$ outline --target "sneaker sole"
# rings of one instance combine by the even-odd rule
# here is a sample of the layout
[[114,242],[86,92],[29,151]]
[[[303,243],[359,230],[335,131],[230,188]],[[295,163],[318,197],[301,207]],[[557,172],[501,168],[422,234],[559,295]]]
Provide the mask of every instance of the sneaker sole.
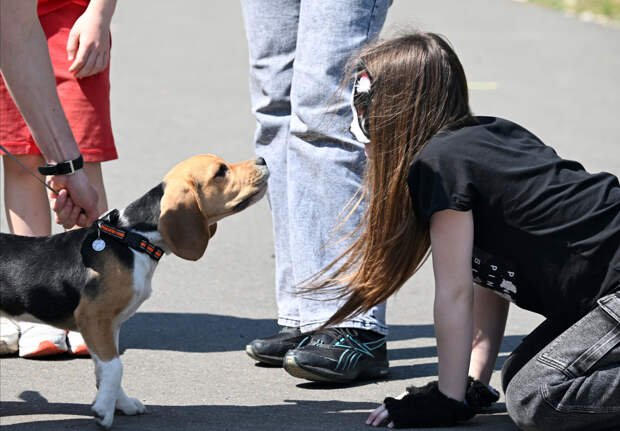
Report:
[[78,345],[75,349],[71,348],[70,353],[75,356],[88,357],[90,356],[90,352],[85,344],[80,344],[82,345]]
[[295,357],[291,355],[287,355],[284,360],[284,368],[292,376],[312,381],[336,383],[348,383],[360,379],[379,379],[386,378],[389,374],[389,367],[379,367],[368,369],[358,375],[349,377],[338,374],[325,374],[303,368],[298,364]]
[[283,358],[268,356],[260,355],[255,353],[251,345],[247,345],[245,350],[247,355],[253,359],[261,363],[265,363],[271,365],[276,365],[282,367],[283,363]]
[[67,352],[67,349],[63,349],[59,347],[52,342],[47,340],[42,342],[34,349],[22,349],[20,345],[20,350],[25,350],[28,352],[22,355],[20,351],[20,356],[25,358],[29,358],[47,356],[62,354]]

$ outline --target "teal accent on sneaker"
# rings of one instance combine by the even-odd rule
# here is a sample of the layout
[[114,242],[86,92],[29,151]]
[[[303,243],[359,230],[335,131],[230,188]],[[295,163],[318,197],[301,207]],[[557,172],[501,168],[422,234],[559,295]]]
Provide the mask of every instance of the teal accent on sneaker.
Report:
[[379,349],[386,344],[386,338],[384,337],[377,340],[361,343],[350,335],[348,333],[346,336],[339,339],[333,346],[345,349],[344,350],[340,357],[335,370],[345,370],[354,368],[362,355],[366,355],[372,358],[376,358],[372,351]]
[[309,342],[286,353],[284,360],[284,369],[293,376],[314,381],[344,383],[363,378],[383,378],[389,374],[389,365],[387,359],[386,337],[371,331],[353,328],[329,328],[314,335]]

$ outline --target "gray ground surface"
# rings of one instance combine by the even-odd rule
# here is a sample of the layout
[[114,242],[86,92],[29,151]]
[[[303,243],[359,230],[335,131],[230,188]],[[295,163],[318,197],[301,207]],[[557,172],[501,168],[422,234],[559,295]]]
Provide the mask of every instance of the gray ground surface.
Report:
[[[122,328],[121,341],[125,392],[144,401],[150,413],[137,417],[116,416],[114,429],[139,430],[283,429],[320,430],[360,430],[369,412],[387,395],[397,395],[409,384],[421,384],[436,377],[437,365],[432,323],[432,279],[428,264],[389,304],[391,377],[387,380],[346,387],[329,387],[297,380],[279,369],[257,366],[243,352],[246,342],[274,331],[273,256],[269,210],[266,201],[222,223],[204,258],[195,264],[171,257],[163,258],[153,280],[154,294]],[[123,207],[158,182],[172,165],[192,154],[210,152],[233,162],[253,157],[252,142],[254,123],[249,106],[246,43],[238,1],[178,1],[135,0],[120,2],[113,26],[114,39],[112,76],[113,122],[121,159],[107,164],[104,169],[111,207]],[[384,35],[415,27],[439,32],[449,37],[463,61],[471,86],[472,108],[477,114],[502,115],[525,125],[565,157],[581,160],[588,170],[619,173],[620,99],[620,32],[568,18],[547,10],[506,0],[434,0],[396,1],[391,9]],[[95,394],[93,365],[86,359],[25,360],[11,357],[0,360],[0,422],[6,431],[96,429],[90,415],[90,404]],[[493,383],[499,387],[499,370],[505,357],[541,319],[529,313],[512,309]],[[478,416],[461,429],[515,431],[501,399],[491,414]],[[7,231],[6,219],[2,218],[2,231]]]

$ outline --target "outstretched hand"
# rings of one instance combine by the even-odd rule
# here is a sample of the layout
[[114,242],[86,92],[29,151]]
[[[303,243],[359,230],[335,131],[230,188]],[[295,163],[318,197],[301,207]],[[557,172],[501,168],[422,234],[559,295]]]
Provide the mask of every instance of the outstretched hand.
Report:
[[[369,417],[366,421],[366,425],[376,426],[381,426],[384,422],[388,420],[389,413],[384,403],[371,413]],[[409,393],[406,391],[394,398],[401,399]],[[394,427],[394,424],[391,420],[387,425],[389,429]]]
[[380,426],[389,421],[387,428],[452,426],[459,422],[469,419],[489,407],[499,399],[499,393],[491,387],[472,377],[468,377],[465,399],[467,401],[461,402],[448,397],[439,390],[438,381],[433,381],[422,387],[411,386],[402,394],[395,398],[387,397],[383,404],[372,412],[366,422],[367,425]]
[[75,22],[70,32],[67,43],[67,49],[68,59],[74,61],[69,68],[69,72],[73,73],[77,78],[82,78],[93,75],[105,70],[109,62],[110,58],[111,41],[109,28],[110,24],[110,19],[106,16],[90,8],[88,8]]
[[[366,425],[370,425],[376,427],[380,426],[387,420],[389,415],[387,409],[383,403],[381,406],[374,410],[366,421]],[[394,428],[394,423],[390,421],[387,426],[389,428]]]

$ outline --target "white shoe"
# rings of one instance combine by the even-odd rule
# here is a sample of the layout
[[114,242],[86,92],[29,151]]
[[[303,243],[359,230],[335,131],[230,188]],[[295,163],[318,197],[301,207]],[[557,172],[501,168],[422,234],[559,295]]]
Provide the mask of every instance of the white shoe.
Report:
[[19,349],[19,337],[20,333],[19,326],[9,319],[4,317],[0,317],[0,355],[6,355],[16,353]]
[[19,340],[19,356],[28,358],[61,354],[67,352],[66,331],[50,326],[42,324],[26,322],[19,322],[21,332],[21,336]]
[[79,332],[73,331],[68,331],[67,338],[69,346],[69,350],[71,354],[78,356],[90,356],[90,354],[86,344],[83,338]]

